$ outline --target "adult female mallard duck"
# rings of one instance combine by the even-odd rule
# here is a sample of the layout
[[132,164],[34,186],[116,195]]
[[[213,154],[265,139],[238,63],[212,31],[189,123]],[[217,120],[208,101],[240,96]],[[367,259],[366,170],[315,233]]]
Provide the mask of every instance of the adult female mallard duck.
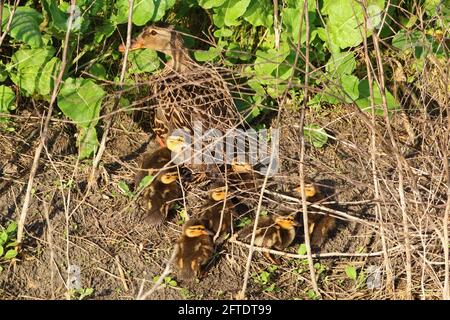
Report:
[[[149,82],[153,92],[152,99],[156,109],[153,129],[160,143],[164,145],[167,137],[171,135],[174,130],[179,129],[186,131],[192,138],[194,122],[198,122],[200,127],[203,131],[213,128],[219,130],[223,134],[228,130],[243,125],[243,120],[235,105],[227,85],[218,71],[211,67],[199,65],[190,58],[181,36],[173,27],[165,28],[150,26],[143,30],[139,36],[133,40],[129,49],[134,50],[145,48],[156,50],[170,56],[171,60],[167,62],[165,68],[162,72],[155,74]],[[122,52],[126,49],[122,44],[118,50]]]
[[181,188],[178,182],[179,179],[178,170],[174,165],[167,166],[171,159],[171,151],[166,148],[161,148],[151,153],[145,154],[143,158],[141,168],[137,173],[135,179],[135,185],[138,186],[144,177],[148,175],[154,177],[148,186],[145,187],[138,202],[139,207],[145,212],[145,220],[152,225],[159,225],[166,219],[171,205],[173,201],[181,197]]
[[214,248],[213,237],[214,236],[213,232],[207,229],[203,221],[192,219],[184,224],[183,232],[176,245],[177,246],[175,259],[178,276],[181,280],[193,280],[198,277],[201,271],[201,267],[209,261],[213,253]]

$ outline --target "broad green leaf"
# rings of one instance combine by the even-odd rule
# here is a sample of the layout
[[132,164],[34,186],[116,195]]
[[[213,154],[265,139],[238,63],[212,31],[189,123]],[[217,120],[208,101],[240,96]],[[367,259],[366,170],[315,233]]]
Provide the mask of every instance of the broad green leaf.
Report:
[[160,68],[160,61],[156,52],[156,51],[149,49],[140,49],[142,50],[129,51],[129,60],[132,64],[128,71],[131,74],[138,74],[146,72],[152,72]]
[[89,70],[89,73],[98,78],[101,79],[105,80],[107,76],[106,70],[104,66],[102,64],[98,63],[94,63]]
[[79,152],[79,158],[84,159],[88,158],[94,155],[97,150],[98,146],[98,141],[95,126],[91,126],[87,128],[83,127],[79,127],[79,130],[77,140],[77,145]]
[[243,16],[243,18],[247,21],[254,26],[263,26],[267,28],[271,28],[273,24],[273,4],[272,0],[252,0]]
[[[43,46],[42,36],[39,27],[43,20],[42,15],[37,11],[29,7],[17,7],[14,13],[10,27],[9,34],[14,39],[25,42],[27,44],[32,48],[38,48]],[[10,15],[12,7],[5,5],[3,9],[2,22],[2,30],[4,31]]]
[[356,66],[356,61],[353,52],[334,52],[331,56],[326,66],[326,71],[333,76],[337,76],[336,75],[340,76],[345,74],[350,75],[354,70]]
[[287,58],[290,53],[289,47],[283,47],[279,50],[273,49],[269,49],[268,51],[264,51],[258,50],[256,53],[257,59],[256,57],[254,69],[257,75],[262,76],[266,76],[266,77],[270,76],[275,69]]
[[[295,8],[284,8],[282,11],[282,21],[286,28],[286,32],[291,36],[294,41],[294,43],[298,43],[300,26],[300,10]],[[306,39],[306,23],[304,18],[303,23],[301,37],[301,43],[304,43]],[[317,13],[309,11],[308,14],[311,26],[313,26],[314,21]]]
[[197,61],[211,61],[213,60],[219,56],[221,51],[221,48],[217,47],[210,47],[207,51],[199,50],[194,52],[194,56]]
[[[157,21],[161,19],[164,15],[167,10],[171,8],[175,4],[175,0],[135,0],[133,7],[133,13],[132,20],[133,24],[138,26],[142,26],[146,24],[150,21]],[[117,9],[117,14],[114,19],[116,23],[120,24],[128,22],[129,0],[117,0],[115,5]]]
[[356,76],[344,74],[341,78],[341,84],[345,94],[343,98],[345,102],[350,103],[352,103],[359,98],[359,90],[358,88],[359,84],[359,80]]
[[224,21],[225,25],[229,26],[233,26],[241,24],[238,20],[245,12],[247,8],[250,3],[250,0],[227,0],[224,4],[223,6],[225,11]]
[[[360,81],[358,88],[359,92],[359,97],[356,103],[362,110],[367,112],[371,112],[370,92],[369,88],[369,84],[367,79]],[[381,93],[379,87],[374,82],[373,86],[375,110],[375,114],[380,116],[384,114],[382,103]],[[395,99],[390,92],[386,90],[385,95],[386,93],[387,107],[389,112],[393,111],[397,111],[400,109],[400,105]]]
[[[362,34],[365,34],[363,19],[363,10],[361,5],[355,0],[324,0],[322,9],[321,10],[322,14],[327,15],[326,29],[329,34],[329,40],[331,41],[330,48],[336,46],[342,49],[359,45],[363,41]],[[379,18],[379,13],[384,9],[384,0],[369,0],[367,5],[370,8],[369,12],[369,20],[374,26],[372,27],[368,26],[367,37],[373,32],[374,27],[377,27],[377,22]],[[374,16],[370,16],[371,11]]]
[[3,113],[8,113],[15,108],[14,105],[15,98],[15,94],[13,90],[9,87],[1,85],[0,88],[0,112]]
[[0,260],[2,258],[4,251],[4,249],[2,245],[0,243]]
[[50,21],[49,26],[54,28],[55,29],[60,32],[65,32],[67,31],[68,13],[63,11],[59,8],[57,3],[56,0],[42,0],[42,4],[45,10],[49,16],[50,17]]
[[[68,78],[64,83],[58,95],[58,105],[62,112],[79,126],[86,128],[93,126],[98,122],[99,113],[102,100],[105,94],[104,90],[98,85],[91,80],[80,78]],[[89,136],[93,135],[91,132]]]
[[418,31],[414,31],[410,32],[406,30],[401,30],[393,37],[392,42],[393,47],[397,48],[403,51],[408,50],[414,49],[415,47],[420,46],[422,45],[423,37],[422,33]]
[[328,141],[328,137],[326,131],[321,127],[317,125],[313,124],[304,127],[304,135],[306,139],[306,141],[314,146],[314,147],[319,148],[323,147],[327,142]]
[[4,258],[6,260],[8,260],[12,259],[17,256],[17,251],[15,249],[11,249],[9,250],[5,253]]
[[427,14],[431,16],[438,14],[437,8],[439,7],[437,6],[446,6],[450,5],[450,3],[445,4],[445,1],[439,0],[425,0],[424,2],[424,6]]
[[40,78],[47,62],[53,57],[55,50],[52,46],[47,48],[33,49],[28,49],[26,48],[20,49],[13,54],[10,64],[6,66],[10,69],[10,78],[21,90],[26,96],[30,96],[38,91],[39,78]]
[[219,7],[227,0],[198,0],[198,4],[203,8],[205,9],[209,9],[217,7]]
[[345,268],[345,272],[348,277],[353,280],[356,280],[357,278],[357,272],[355,267],[351,266],[348,266]]
[[94,37],[95,42],[98,43],[102,42],[103,39],[109,37],[115,30],[115,25],[109,20],[105,20],[103,25],[100,25],[102,26],[96,28],[95,36]]
[[38,93],[44,96],[50,95],[54,87],[55,81],[61,68],[61,61],[58,57],[54,57],[46,64],[42,71],[41,75],[39,79],[37,90]]

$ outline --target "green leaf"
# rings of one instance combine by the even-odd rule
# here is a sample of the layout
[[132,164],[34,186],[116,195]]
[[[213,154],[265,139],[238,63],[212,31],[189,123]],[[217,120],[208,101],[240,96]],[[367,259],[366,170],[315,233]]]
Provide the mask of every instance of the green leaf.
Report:
[[131,74],[138,74],[148,72],[152,72],[160,68],[160,61],[156,52],[156,51],[149,49],[143,49],[141,50],[137,50],[129,52],[129,60],[132,64],[128,71]]
[[62,112],[79,126],[87,128],[97,123],[99,115],[101,103],[105,93],[102,88],[91,80],[80,78],[68,78],[64,83],[58,95],[58,105]]
[[3,256],[4,250],[3,246],[0,244],[0,258]]
[[118,184],[118,186],[122,193],[123,193],[127,196],[130,197],[134,196],[133,195],[128,186],[124,181],[120,181]]
[[[367,112],[371,112],[370,92],[369,88],[369,84],[367,79],[360,81],[358,86],[359,94],[359,98],[355,101],[359,108]],[[380,89],[376,83],[374,83],[373,86],[374,100],[375,114],[381,116],[384,114],[382,106],[382,101]],[[387,108],[389,112],[396,111],[400,110],[400,105],[395,99],[390,92],[386,90],[385,92],[386,96],[387,104]]]
[[9,250],[5,253],[4,258],[5,260],[9,260],[12,259],[17,256],[18,253],[17,252],[15,249],[11,249]]
[[328,136],[325,130],[321,127],[317,125],[313,124],[304,127],[304,134],[307,142],[313,145],[314,147],[319,148],[323,147],[327,142],[328,140]]
[[271,28],[273,24],[273,2],[270,0],[252,0],[243,16],[243,18],[247,21],[254,26],[263,26],[267,28]]
[[84,159],[88,158],[92,156],[96,153],[98,145],[98,141],[95,127],[93,125],[87,128],[83,127],[79,127],[79,130],[76,144],[78,148],[79,152],[79,159]]
[[289,55],[290,51],[288,47],[283,47],[279,49],[281,50],[271,49],[264,51],[258,50],[256,53],[257,58],[256,58],[254,67],[256,74],[260,76],[267,77],[272,74],[272,73]]
[[7,235],[11,236],[12,235],[16,233],[17,232],[17,228],[18,228],[17,222],[13,221],[11,222],[10,222],[8,226],[5,231],[6,231]]
[[46,11],[50,18],[49,26],[55,29],[60,32],[64,32],[64,34],[67,30],[67,24],[69,15],[58,7],[56,0],[43,0],[42,3],[43,6],[45,11]]
[[307,249],[305,244],[304,243],[300,245],[297,251],[297,254],[301,255],[305,255],[307,253]]
[[326,71],[333,75],[338,75],[340,76],[345,74],[350,75],[355,69],[356,65],[356,61],[353,52],[334,52],[331,56],[326,66]]
[[[38,48],[43,46],[43,42],[41,33],[39,27],[43,20],[42,15],[37,11],[29,7],[17,7],[14,13],[10,27],[9,34],[14,39],[25,42],[27,44],[32,48]],[[5,5],[3,9],[2,22],[2,30],[4,31],[10,15],[12,7]]]
[[228,0],[223,4],[225,12],[224,21],[225,25],[230,26],[235,26],[240,24],[238,20],[238,18],[242,16],[245,12],[247,8],[250,3],[250,0]]
[[8,239],[8,233],[7,235],[6,231],[2,231],[0,234],[0,245],[1,245],[5,244]]
[[95,42],[98,43],[102,42],[104,39],[105,38],[109,37],[115,30],[115,25],[109,20],[105,20],[103,25],[100,25],[102,26],[96,28],[96,30],[94,38]]
[[[167,10],[171,8],[175,4],[175,0],[134,0],[133,10],[132,23],[138,26],[142,26],[146,24],[150,21],[159,21],[164,15]],[[129,0],[117,0],[116,4],[115,4],[118,11],[114,19],[116,23],[120,24],[128,22]]]
[[145,188],[146,187],[153,181],[154,177],[155,176],[152,176],[148,175],[144,177],[140,182],[138,188],[141,189]]
[[2,85],[0,85],[0,112],[3,113],[8,113],[15,108],[14,104],[15,98],[15,94],[13,90],[9,87]]
[[[294,41],[294,43],[298,43],[299,36],[300,20],[300,10],[296,8],[284,8],[282,11],[282,21],[286,28],[286,32],[291,36]],[[304,43],[306,39],[306,23],[304,18],[303,22],[301,38],[301,42]],[[309,11],[308,14],[311,26],[312,26],[317,13]]]
[[10,78],[21,90],[26,96],[30,96],[38,91],[39,78],[40,78],[47,63],[52,58],[55,53],[55,49],[52,47],[46,47],[48,48],[32,49],[22,48],[15,52],[12,57],[10,64],[7,65],[10,71]]
[[217,7],[219,7],[227,0],[198,0],[198,4],[203,8],[205,9],[209,9]]
[[50,95],[53,90],[55,81],[61,68],[61,61],[58,57],[54,57],[46,64],[42,71],[41,75],[39,79],[37,90],[38,93],[44,96]]
[[[327,15],[326,29],[329,34],[329,39],[331,43],[329,43],[330,50],[334,52],[333,46],[341,48],[354,47],[358,45],[363,41],[362,34],[365,34],[363,19],[363,10],[361,5],[355,0],[324,0],[322,9],[321,10],[322,14]],[[376,22],[379,18],[379,13],[384,9],[384,0],[369,0],[367,5],[371,12],[375,12],[374,16],[369,19],[375,27],[377,26]],[[374,28],[369,26],[367,32],[367,36],[370,36]]]
[[98,78],[101,79],[105,80],[107,76],[106,70],[104,66],[102,64],[98,63],[95,63],[90,67],[89,72],[89,73]]
[[4,64],[0,60],[0,82],[4,82],[7,78],[8,77],[8,73],[7,72]]
[[348,103],[352,103],[359,98],[359,88],[358,90],[359,83],[359,79],[355,76],[345,74],[341,76],[341,84],[344,91],[346,95],[343,96],[343,100]]
[[351,266],[348,266],[345,268],[345,272],[348,277],[353,280],[356,280],[357,278],[357,272],[355,267]]
[[415,47],[420,46],[422,45],[422,41],[423,35],[418,31],[414,31],[410,32],[406,30],[401,30],[393,37],[392,42],[393,47],[397,48],[403,51],[410,50],[414,49]]
[[199,50],[194,52],[194,56],[197,61],[211,61],[213,60],[220,55],[221,51],[221,48],[217,47],[210,47],[207,51]]

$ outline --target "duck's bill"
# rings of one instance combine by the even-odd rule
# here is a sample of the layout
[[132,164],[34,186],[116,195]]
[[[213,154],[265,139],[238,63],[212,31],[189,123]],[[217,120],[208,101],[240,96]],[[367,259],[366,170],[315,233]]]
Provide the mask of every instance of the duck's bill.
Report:
[[[136,40],[132,40],[131,45],[130,43],[129,51],[136,50],[136,49],[140,49],[144,48],[142,41]],[[121,53],[125,52],[125,50],[126,46],[123,44],[121,44],[118,49]]]

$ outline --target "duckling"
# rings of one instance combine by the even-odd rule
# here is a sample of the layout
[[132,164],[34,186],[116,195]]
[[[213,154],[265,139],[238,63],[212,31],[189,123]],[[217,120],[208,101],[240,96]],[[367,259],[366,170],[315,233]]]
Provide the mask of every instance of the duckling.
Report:
[[[296,234],[295,227],[299,225],[295,220],[295,214],[291,214],[286,216],[266,216],[259,219],[255,236],[255,245],[269,248],[270,249],[276,249],[282,251],[290,245],[294,239]],[[249,225],[240,232],[239,237],[243,240],[250,242],[253,231],[253,225]],[[277,264],[278,263],[268,252],[263,254],[273,263]]]
[[139,207],[145,212],[145,219],[149,224],[157,226],[161,224],[167,217],[172,202],[181,197],[181,188],[177,181],[179,177],[177,168],[163,168],[170,160],[171,151],[166,148],[161,148],[150,154],[144,155],[141,167],[135,178],[136,186],[138,186],[141,180],[147,175],[155,175],[150,184],[143,190],[142,195],[138,202]]
[[196,219],[190,219],[184,226],[182,235],[177,242],[177,250],[175,258],[178,277],[182,280],[191,281],[195,279],[199,276],[201,269],[210,259],[213,253],[214,249],[213,237],[214,235],[212,231],[208,230],[204,222]]
[[[331,232],[336,226],[336,218],[332,217],[327,213],[314,213],[308,212],[308,228],[311,239],[311,246],[316,249],[320,248],[326,240]],[[320,190],[318,186],[313,183],[309,183],[305,185],[305,190],[306,200],[312,203],[320,202],[326,198]],[[295,192],[300,193],[300,186],[294,189]]]
[[209,197],[206,203],[206,211],[201,216],[202,221],[205,221],[205,225],[215,234],[219,231],[219,234],[224,234],[230,232],[233,224],[233,219],[236,215],[235,206],[232,202],[225,187],[219,187],[212,189],[209,193]]

